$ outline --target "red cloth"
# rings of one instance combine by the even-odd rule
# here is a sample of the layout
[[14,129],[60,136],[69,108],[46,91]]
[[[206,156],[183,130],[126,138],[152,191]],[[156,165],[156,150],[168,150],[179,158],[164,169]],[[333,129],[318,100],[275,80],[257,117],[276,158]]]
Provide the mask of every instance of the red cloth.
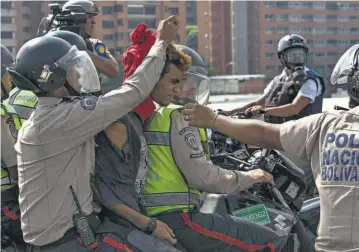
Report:
[[[145,24],[139,24],[136,28],[130,35],[131,40],[132,44],[126,51],[123,55],[122,59],[122,63],[124,67],[124,74],[123,81],[133,74],[137,68],[142,62],[149,52],[151,48],[155,42],[156,38],[156,33],[152,32]],[[142,103],[137,106],[134,110],[143,120],[147,119],[150,115],[156,108],[154,103],[151,97],[149,95]]]

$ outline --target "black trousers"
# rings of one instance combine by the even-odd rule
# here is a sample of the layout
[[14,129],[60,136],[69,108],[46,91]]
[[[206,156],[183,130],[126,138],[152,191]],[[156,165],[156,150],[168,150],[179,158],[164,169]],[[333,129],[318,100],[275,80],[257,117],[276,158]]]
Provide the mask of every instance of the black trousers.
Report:
[[190,214],[178,212],[171,212],[154,216],[166,224],[175,231],[174,232],[179,243],[189,252],[200,252],[208,251],[223,252],[266,251],[274,252],[279,251],[284,247],[286,240],[286,233],[280,234],[269,228],[232,216],[225,214],[216,214],[192,213]]
[[110,252],[181,252],[181,250],[177,249],[167,242],[160,240],[137,229],[122,226],[110,221],[106,218],[97,228],[97,241],[89,247],[84,247],[74,228],[70,229],[63,238],[49,245],[39,247],[30,245],[28,252],[90,252],[88,251],[99,252],[103,251]]

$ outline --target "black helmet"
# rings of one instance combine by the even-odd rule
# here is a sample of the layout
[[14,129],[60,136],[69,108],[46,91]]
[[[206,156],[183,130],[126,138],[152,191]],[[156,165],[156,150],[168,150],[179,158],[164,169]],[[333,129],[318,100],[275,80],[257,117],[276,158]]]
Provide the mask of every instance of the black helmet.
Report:
[[69,43],[62,39],[51,36],[45,36],[31,39],[21,47],[16,57],[14,68],[8,70],[15,85],[20,89],[32,91],[35,93],[45,93],[58,88],[64,86],[66,82],[66,72],[64,69],[56,67],[55,63],[70,51],[71,47]]
[[280,58],[282,53],[283,53],[289,49],[294,48],[301,48],[305,49],[306,53],[309,51],[306,39],[301,36],[297,34],[291,34],[283,37],[282,37],[278,43],[278,58]]
[[330,81],[334,85],[339,85],[343,84],[348,86],[348,94],[351,99],[352,104],[359,104],[359,44],[356,44],[347,50],[341,57],[338,61],[332,73]]
[[209,99],[209,87],[210,79],[207,77],[208,73],[206,69],[203,61],[201,57],[197,52],[190,48],[186,46],[180,45],[175,45],[175,47],[179,49],[184,53],[191,57],[192,62],[189,70],[187,80],[181,85],[181,89],[180,93],[176,95],[174,99],[174,103],[179,105],[183,105],[190,102],[196,102],[203,105],[207,104]]
[[[81,92],[88,93],[95,92],[100,89],[100,85],[96,69],[91,59],[87,53],[83,51],[79,51],[76,47],[64,40],[53,36],[44,36],[30,40],[21,47],[17,55],[14,68],[8,70],[16,86],[20,89],[32,91],[38,94],[45,94],[55,89],[65,86],[71,95],[77,95]],[[66,81],[71,79],[70,84]]]
[[1,45],[1,78],[3,77],[6,71],[6,67],[7,67],[12,64],[13,64],[14,61],[11,52],[3,45]]
[[303,69],[307,59],[308,48],[306,40],[301,36],[296,34],[291,34],[285,36],[281,38],[278,44],[278,57],[281,61],[283,65],[292,70],[294,70],[299,67],[299,68]]
[[86,44],[83,38],[75,33],[68,31],[62,30],[58,30],[49,33],[45,36],[52,36],[60,38],[66,41],[72,45],[74,45],[81,51],[87,51]]
[[93,1],[85,0],[71,0],[67,2],[62,6],[62,10],[69,9],[71,10],[71,7],[74,6],[81,6],[84,10],[87,15],[90,15],[95,16],[99,14],[99,10],[95,3],[91,2]]

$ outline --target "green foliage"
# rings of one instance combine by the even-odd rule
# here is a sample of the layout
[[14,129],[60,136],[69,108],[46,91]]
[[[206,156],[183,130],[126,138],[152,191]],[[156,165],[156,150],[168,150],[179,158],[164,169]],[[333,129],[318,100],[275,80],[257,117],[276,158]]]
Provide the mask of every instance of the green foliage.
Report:
[[196,51],[198,51],[198,27],[195,25],[190,25],[186,26],[187,35],[186,40],[186,45],[192,49]]

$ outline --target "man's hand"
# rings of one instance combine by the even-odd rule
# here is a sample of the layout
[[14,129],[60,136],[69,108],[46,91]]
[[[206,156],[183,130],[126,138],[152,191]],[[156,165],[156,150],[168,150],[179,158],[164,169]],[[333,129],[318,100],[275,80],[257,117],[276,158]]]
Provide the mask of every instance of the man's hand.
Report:
[[244,112],[247,113],[252,113],[253,116],[257,116],[259,113],[260,115],[261,109],[264,107],[260,105],[256,105],[254,106],[249,108]]
[[253,184],[267,182],[273,184],[274,184],[273,176],[269,173],[260,169],[256,169],[247,172],[248,176],[252,179],[253,183]]
[[175,235],[172,229],[166,224],[158,220],[157,221],[157,226],[155,230],[152,234],[155,237],[161,240],[166,240],[169,242],[174,245],[177,241],[175,238]]
[[157,29],[157,40],[161,40],[167,42],[165,43],[170,44],[176,37],[178,35],[179,23],[178,19],[174,16],[170,16],[170,17],[164,20],[161,20]]
[[210,108],[202,105],[196,104],[186,104],[183,110],[183,114],[186,121],[189,121],[189,126],[203,128],[212,128],[214,122],[217,116],[217,113]]

